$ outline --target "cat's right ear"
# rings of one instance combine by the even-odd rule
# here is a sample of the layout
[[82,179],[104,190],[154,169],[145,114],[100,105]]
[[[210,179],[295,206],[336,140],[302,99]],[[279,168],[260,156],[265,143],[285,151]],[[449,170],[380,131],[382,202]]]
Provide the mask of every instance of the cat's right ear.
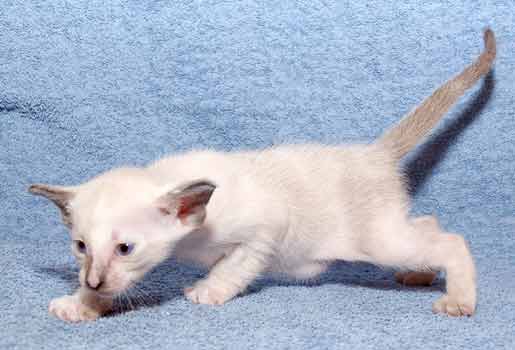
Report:
[[216,188],[215,184],[207,180],[198,180],[186,183],[168,192],[159,198],[156,203],[160,211],[163,215],[174,215],[181,221],[183,225],[196,227],[201,225],[204,221],[206,216],[206,207],[212,195]]
[[72,223],[70,205],[71,200],[75,197],[75,192],[72,188],[68,187],[58,186],[54,186],[43,184],[33,184],[28,189],[30,193],[37,195],[42,196],[50,200],[60,209],[62,217],[63,222],[68,228],[72,228]]

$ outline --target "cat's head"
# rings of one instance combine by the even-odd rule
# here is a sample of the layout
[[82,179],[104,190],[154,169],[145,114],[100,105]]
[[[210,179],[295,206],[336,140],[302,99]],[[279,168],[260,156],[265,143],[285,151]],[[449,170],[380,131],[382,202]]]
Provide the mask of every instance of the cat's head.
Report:
[[145,273],[167,258],[174,244],[202,225],[206,216],[206,207],[215,188],[214,184],[205,180],[194,181],[169,188],[165,188],[151,181],[142,169],[122,168],[101,175],[82,185],[70,187],[55,186],[36,184],[29,188],[30,193],[47,197],[60,209],[63,221],[70,231],[72,240],[72,251],[81,266],[80,277],[80,284],[104,296],[114,296],[124,291],[142,278]]

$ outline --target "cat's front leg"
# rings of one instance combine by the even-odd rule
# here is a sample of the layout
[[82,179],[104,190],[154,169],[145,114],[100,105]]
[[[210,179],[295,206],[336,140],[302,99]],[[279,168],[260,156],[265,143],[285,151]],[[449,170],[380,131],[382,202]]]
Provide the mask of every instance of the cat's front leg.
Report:
[[112,299],[102,298],[87,290],[83,287],[81,287],[72,295],[66,295],[52,300],[49,305],[49,313],[62,320],[70,322],[93,321],[111,310],[112,306]]
[[237,247],[227,256],[221,259],[212,269],[207,277],[197,282],[191,287],[185,288],[184,292],[186,297],[194,303],[214,305],[221,305],[241,293],[244,292],[248,285],[253,281],[268,268],[269,262],[274,253],[273,243],[265,241],[254,241],[241,244]]

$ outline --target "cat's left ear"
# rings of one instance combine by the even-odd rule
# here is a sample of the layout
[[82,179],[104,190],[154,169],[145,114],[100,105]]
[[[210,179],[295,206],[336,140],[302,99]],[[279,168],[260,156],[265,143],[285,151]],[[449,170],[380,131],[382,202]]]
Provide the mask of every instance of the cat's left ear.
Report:
[[174,215],[180,220],[183,225],[196,227],[201,225],[204,221],[206,216],[206,207],[216,187],[212,182],[205,180],[197,180],[182,185],[168,192],[157,200],[157,205],[160,211],[164,215]]
[[50,200],[60,209],[63,223],[69,228],[72,228],[72,223],[70,206],[70,202],[75,195],[75,191],[69,187],[58,186],[54,186],[43,184],[34,184],[29,187],[29,192],[33,194],[42,196]]

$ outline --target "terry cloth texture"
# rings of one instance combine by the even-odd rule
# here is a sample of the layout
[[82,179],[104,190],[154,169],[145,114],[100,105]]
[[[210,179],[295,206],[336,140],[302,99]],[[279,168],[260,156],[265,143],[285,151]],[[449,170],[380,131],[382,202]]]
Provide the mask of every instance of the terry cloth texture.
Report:
[[[337,0],[255,1],[3,0],[0,5],[0,348],[5,349],[431,349],[515,349],[515,115],[515,3],[511,0],[401,1],[341,1]],[[479,303],[475,317],[458,319],[431,314],[431,303],[442,294],[443,282],[429,288],[405,288],[394,283],[393,272],[368,265],[338,263],[316,283],[292,283],[265,278],[252,286],[248,294],[220,307],[193,305],[182,296],[182,287],[201,277],[205,272],[169,261],[146,278],[144,306],[91,323],[69,325],[46,314],[50,299],[73,292],[78,274],[69,250],[70,240],[56,210],[47,200],[26,193],[30,183],[76,184],[117,165],[142,165],[168,153],[201,148],[228,150],[265,147],[286,142],[314,142],[333,143],[371,141],[442,83],[475,59],[483,48],[482,31],[489,25],[497,34],[498,54],[494,73],[478,84],[453,108],[428,142],[405,161],[415,215],[435,213],[445,229],[463,234],[470,243],[478,267]]]

